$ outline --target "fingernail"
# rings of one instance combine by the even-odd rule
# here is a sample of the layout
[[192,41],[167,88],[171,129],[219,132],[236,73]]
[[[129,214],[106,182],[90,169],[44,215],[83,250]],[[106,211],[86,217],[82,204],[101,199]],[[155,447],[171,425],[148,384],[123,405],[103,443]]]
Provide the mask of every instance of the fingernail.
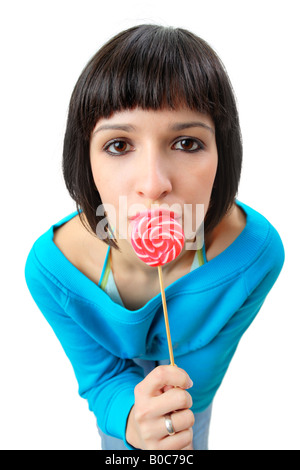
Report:
[[187,388],[189,389],[190,388],[193,386],[193,381],[190,379],[189,379]]

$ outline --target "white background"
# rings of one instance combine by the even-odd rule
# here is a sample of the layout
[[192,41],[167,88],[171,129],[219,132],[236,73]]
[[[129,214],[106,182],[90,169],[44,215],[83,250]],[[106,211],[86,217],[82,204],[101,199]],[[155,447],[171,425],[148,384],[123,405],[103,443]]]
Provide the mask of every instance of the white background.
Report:
[[24,280],[24,266],[27,255],[35,239],[61,218],[74,210],[74,205],[65,188],[61,173],[62,144],[69,98],[76,80],[88,60],[102,44],[119,31],[140,23],[156,23],[187,28],[207,40],[219,54],[226,66],[237,96],[244,141],[244,165],[239,198],[265,215],[281,234],[286,250],[286,262],[279,279],[254,323],[243,338],[215,401],[210,438],[210,450],[300,449],[299,376],[299,289],[299,104],[299,2],[291,0],[224,0],[145,1],[121,0],[107,1],[79,0],[25,1],[1,2],[0,12],[1,56],[1,186],[1,306],[0,345],[1,349],[0,394],[0,449],[100,449],[100,443],[93,416],[88,410],[87,403],[79,397],[72,369],[52,331],[32,300]]

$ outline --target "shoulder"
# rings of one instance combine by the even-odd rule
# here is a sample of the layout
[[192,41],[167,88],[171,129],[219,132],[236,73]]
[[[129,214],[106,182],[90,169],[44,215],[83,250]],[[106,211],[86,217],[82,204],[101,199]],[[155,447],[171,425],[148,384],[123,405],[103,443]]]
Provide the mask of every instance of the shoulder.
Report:
[[34,263],[39,264],[46,269],[51,265],[53,260],[55,265],[59,260],[59,258],[62,254],[54,242],[54,238],[57,231],[61,228],[67,225],[73,221],[76,217],[78,213],[77,212],[69,215],[65,217],[58,222],[48,228],[48,230],[39,236],[35,241],[29,253],[26,264],[30,263]]
[[284,262],[284,248],[280,236],[274,226],[260,213],[243,203],[237,201],[236,205],[239,209],[239,214],[233,215],[229,214],[227,218],[223,219],[212,235],[208,242],[206,275],[210,274],[209,278],[215,282],[218,282],[233,276],[241,277],[242,273],[250,287],[260,283],[265,276],[268,276],[276,279],[282,269]]
[[281,238],[277,230],[267,218],[262,214],[254,209],[243,203],[239,202],[239,205],[245,213],[247,218],[246,231],[245,243],[247,242],[253,249],[257,248],[259,252],[262,251],[266,253],[270,259],[277,260],[281,263],[283,263],[284,257],[284,246]]
[[48,289],[50,285],[59,285],[59,272],[68,271],[68,266],[63,262],[67,261],[63,254],[54,243],[54,233],[55,229],[67,223],[75,217],[77,213],[72,213],[54,225],[50,226],[48,230],[38,237],[31,248],[27,257],[25,265],[25,280],[30,291],[33,295],[37,292],[42,292]]
[[79,215],[76,216],[68,220],[64,223],[53,227],[53,242],[56,246],[63,254],[73,265],[77,267],[79,263],[80,253],[80,247],[82,243],[83,233],[83,228],[79,219]]
[[285,252],[282,240],[277,230],[274,226],[264,215],[244,204],[241,204],[247,214],[247,226],[246,237],[243,238],[240,248],[240,255],[243,255],[243,250],[247,250],[252,256],[252,260],[247,270],[246,281],[249,291],[253,290],[259,282],[266,286],[267,290],[271,288],[277,279],[283,267],[285,259]]
[[247,216],[243,209],[235,203],[231,209],[229,213],[225,215],[221,221],[209,235],[206,241],[206,256],[208,261],[209,261],[216,257],[227,249],[239,236],[242,232],[246,226],[247,222]]
[[[87,231],[80,221],[77,213],[73,213],[52,226],[35,241],[28,255],[25,266],[25,279],[29,290],[35,299],[44,299],[47,304],[51,297],[63,304],[69,295],[75,295],[81,298],[93,298],[99,289],[98,285],[107,249],[106,245]],[[91,241],[97,245],[97,254],[93,257],[94,247],[90,246]]]
[[263,250],[271,251],[275,257],[277,256],[282,257],[284,250],[282,241],[279,234],[273,225],[267,219],[267,218],[249,206],[237,200],[231,210],[221,221],[208,237],[206,251],[207,249],[207,257],[208,261],[216,257],[230,247],[234,248],[236,252],[240,252],[245,259],[247,253],[254,258]]
[[53,241],[56,246],[69,262],[88,278],[98,285],[104,263],[107,250],[107,245],[97,238],[95,234],[84,225],[80,219],[79,215],[76,216],[54,230]]

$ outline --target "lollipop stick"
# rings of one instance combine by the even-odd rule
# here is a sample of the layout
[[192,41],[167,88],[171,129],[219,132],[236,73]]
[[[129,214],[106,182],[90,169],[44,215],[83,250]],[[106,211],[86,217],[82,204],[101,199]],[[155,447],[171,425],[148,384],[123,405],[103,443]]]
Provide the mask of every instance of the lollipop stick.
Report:
[[160,286],[161,293],[162,297],[162,301],[164,314],[165,324],[167,336],[168,346],[169,350],[170,362],[172,366],[175,366],[173,353],[171,337],[169,324],[167,308],[165,293],[163,283],[162,270],[161,266],[158,266],[158,270]]

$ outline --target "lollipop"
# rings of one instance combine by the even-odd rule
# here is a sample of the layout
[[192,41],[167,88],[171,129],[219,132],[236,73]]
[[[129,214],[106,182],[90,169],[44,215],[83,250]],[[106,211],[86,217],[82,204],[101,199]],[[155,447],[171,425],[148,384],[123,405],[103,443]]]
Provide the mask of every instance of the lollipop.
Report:
[[172,215],[174,214],[159,210],[153,211],[149,211],[138,216],[134,221],[134,226],[132,231],[131,240],[132,245],[138,257],[149,266],[158,267],[160,285],[167,336],[171,366],[174,365],[174,359],[169,324],[165,294],[163,284],[163,279],[161,266],[173,260],[179,255],[183,248],[184,244],[184,234],[181,226]]
[[175,259],[181,253],[184,243],[184,236],[181,225],[172,217],[172,213],[167,213],[159,211],[149,211],[136,218],[131,238],[132,245],[138,257],[150,266],[161,266]]

